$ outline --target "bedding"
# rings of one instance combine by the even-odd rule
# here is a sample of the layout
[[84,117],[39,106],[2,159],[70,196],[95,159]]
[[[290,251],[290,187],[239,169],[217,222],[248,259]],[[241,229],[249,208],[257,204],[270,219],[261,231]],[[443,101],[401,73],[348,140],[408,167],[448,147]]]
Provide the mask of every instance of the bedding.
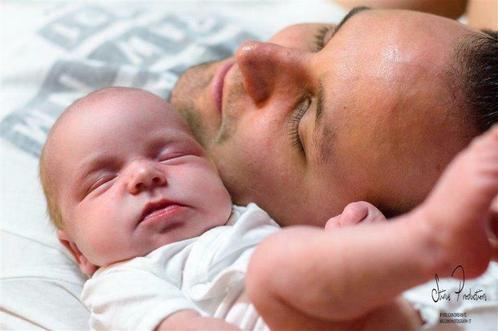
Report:
[[[303,1],[159,1],[123,2],[114,1],[86,2],[37,2],[3,1],[0,8],[0,40],[2,45],[0,67],[1,90],[0,127],[0,172],[1,176],[0,211],[0,330],[83,330],[88,329],[88,312],[78,299],[84,279],[70,256],[56,240],[55,231],[48,221],[37,172],[39,154],[50,126],[68,104],[92,90],[111,85],[140,87],[166,98],[180,73],[191,65],[229,56],[245,38],[264,39],[288,24],[310,21],[339,21],[345,11],[329,2],[317,0]],[[417,307],[428,322],[427,328],[446,330],[498,330],[498,267],[494,263],[483,277],[465,283],[465,289],[481,289],[487,300],[436,302],[430,296],[435,284],[431,282],[406,292],[404,296]],[[441,323],[441,313],[468,313],[471,323]],[[456,280],[445,279],[438,284],[448,289],[460,286]]]

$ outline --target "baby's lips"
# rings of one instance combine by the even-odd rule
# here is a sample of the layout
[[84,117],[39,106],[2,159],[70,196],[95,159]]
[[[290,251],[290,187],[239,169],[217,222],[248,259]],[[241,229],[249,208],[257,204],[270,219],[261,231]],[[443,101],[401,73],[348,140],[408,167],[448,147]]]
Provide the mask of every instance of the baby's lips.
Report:
[[157,211],[165,208],[171,205],[176,205],[179,203],[165,199],[161,199],[154,201],[150,201],[146,203],[142,211],[139,222],[141,222],[148,216],[153,213]]

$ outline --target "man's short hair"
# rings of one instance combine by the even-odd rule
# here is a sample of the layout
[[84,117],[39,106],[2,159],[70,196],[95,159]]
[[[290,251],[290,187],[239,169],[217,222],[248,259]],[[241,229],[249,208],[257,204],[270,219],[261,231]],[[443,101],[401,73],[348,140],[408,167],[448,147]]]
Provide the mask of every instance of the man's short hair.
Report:
[[498,123],[498,31],[482,30],[481,32],[472,34],[464,38],[457,46],[454,57],[459,77],[461,91],[463,92],[463,100],[465,107],[469,110],[471,118],[479,131],[483,132],[490,128],[493,124]]

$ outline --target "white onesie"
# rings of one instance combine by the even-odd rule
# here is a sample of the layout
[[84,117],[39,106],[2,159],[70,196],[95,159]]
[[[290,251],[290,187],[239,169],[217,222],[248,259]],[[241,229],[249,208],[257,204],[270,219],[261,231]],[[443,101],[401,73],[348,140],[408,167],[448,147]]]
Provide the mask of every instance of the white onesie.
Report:
[[244,290],[244,279],[249,259],[255,248],[265,237],[279,230],[279,226],[264,211],[254,204],[250,204],[246,207],[233,206],[232,213],[226,225],[213,228],[197,237],[166,245],[155,250],[144,257],[140,257],[101,268],[85,283],[82,293],[82,300],[90,311],[90,330],[154,330],[163,319],[180,310],[191,309],[197,311],[203,316],[221,318],[236,325],[243,330],[263,330],[267,327],[249,302]]

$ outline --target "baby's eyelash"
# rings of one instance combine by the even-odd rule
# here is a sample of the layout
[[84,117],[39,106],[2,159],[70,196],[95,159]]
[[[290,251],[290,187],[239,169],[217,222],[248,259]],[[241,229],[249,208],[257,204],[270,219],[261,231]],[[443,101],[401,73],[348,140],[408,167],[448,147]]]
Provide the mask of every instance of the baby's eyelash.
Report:
[[335,27],[331,25],[325,25],[327,26],[323,26],[318,29],[314,36],[314,51],[317,52],[324,48],[326,43],[325,42],[325,38],[328,32],[334,29],[335,29]]
[[85,196],[98,189],[101,189],[103,185],[107,185],[117,177],[114,175],[106,175],[108,176],[103,176],[97,179],[93,184],[89,186],[85,194]]

